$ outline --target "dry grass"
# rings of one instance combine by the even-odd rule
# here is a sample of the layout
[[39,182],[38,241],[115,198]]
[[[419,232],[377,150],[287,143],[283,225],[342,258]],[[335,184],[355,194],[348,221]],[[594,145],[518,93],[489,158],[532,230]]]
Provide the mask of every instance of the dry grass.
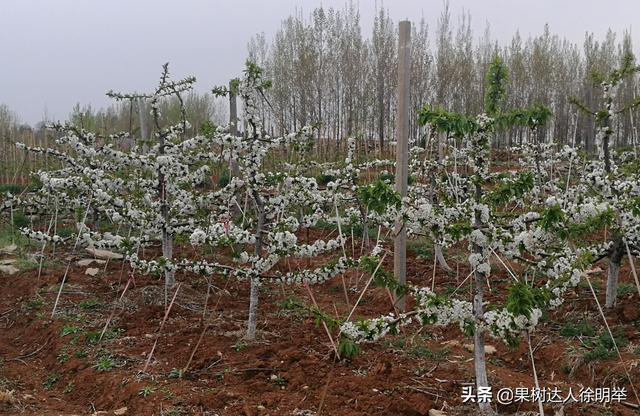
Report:
[[0,411],[8,411],[13,410],[22,411],[21,407],[21,403],[15,390],[0,390]]

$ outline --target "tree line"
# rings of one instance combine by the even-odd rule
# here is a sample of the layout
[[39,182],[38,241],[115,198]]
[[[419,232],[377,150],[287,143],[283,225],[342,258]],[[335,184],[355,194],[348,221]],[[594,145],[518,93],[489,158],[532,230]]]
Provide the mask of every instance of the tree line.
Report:
[[[24,122],[20,116],[5,104],[0,104],[0,183],[29,183],[25,173],[41,168],[48,169],[60,168],[58,161],[47,155],[35,155],[16,148],[15,143],[21,142],[33,147],[56,148],[55,140],[61,136],[59,132],[48,130],[44,127],[55,122],[45,107],[41,121],[32,126]],[[92,133],[105,137],[125,131],[133,133],[119,145],[124,148],[130,148],[137,139],[151,139],[151,137],[141,137],[140,104],[131,100],[110,105],[106,108],[94,109],[91,104],[83,105],[78,102],[70,112],[67,121],[71,124]],[[200,94],[191,90],[182,97],[190,127],[187,133],[195,137],[202,122],[209,121],[219,126],[228,122],[228,105],[225,101],[217,99],[210,93]],[[159,119],[161,126],[176,125],[181,121],[181,107],[179,99],[174,96],[160,100],[159,109],[161,115]],[[151,132],[154,128],[154,121],[149,115],[151,111],[150,103],[144,105],[146,131]]]
[[[297,130],[308,123],[321,122],[316,134],[317,152],[346,150],[346,138],[355,136],[361,149],[385,148],[395,135],[397,67],[397,25],[384,7],[378,8],[370,36],[364,36],[356,3],[349,1],[342,10],[318,7],[308,17],[298,12],[284,20],[271,41],[262,33],[255,35],[248,44],[248,59],[264,69],[265,79],[272,80],[273,87],[265,91],[265,100],[258,104],[267,132],[274,136]],[[411,48],[410,139],[423,141],[431,129],[418,124],[417,111],[427,103],[465,114],[478,114],[482,108],[485,90],[485,77],[490,62],[498,55],[510,70],[505,107],[516,109],[534,101],[552,109],[555,118],[536,132],[538,139],[578,145],[593,152],[595,140],[594,118],[569,104],[568,97],[575,97],[591,108],[601,108],[604,103],[603,89],[593,83],[592,72],[609,73],[633,48],[631,33],[625,30],[620,41],[611,29],[601,41],[587,31],[583,45],[579,46],[555,35],[545,26],[542,35],[525,39],[517,31],[508,45],[502,45],[492,37],[489,23],[477,42],[471,27],[471,15],[467,12],[458,16],[456,25],[446,1],[433,36],[424,18],[412,23]],[[24,142],[34,146],[51,147],[57,137],[43,127],[53,121],[45,108],[42,120],[34,126],[22,122],[21,117],[3,103],[0,107],[0,177],[18,177],[21,164],[32,170],[38,163],[14,147],[14,142]],[[135,102],[120,102],[98,110],[89,105],[76,104],[67,118],[71,123],[92,132],[105,136],[128,130],[140,139],[140,110]],[[228,120],[227,103],[209,94],[190,92],[183,97],[192,135],[196,134],[200,125],[208,120],[219,126]],[[617,115],[612,121],[616,133],[612,144],[619,147],[637,143],[637,110]],[[497,148],[521,143],[528,130],[517,126],[493,135],[492,145]],[[162,125],[175,125],[180,118],[179,101],[175,97],[161,101]],[[631,102],[637,95],[638,75],[617,91],[617,102]],[[147,117],[147,131],[152,131],[151,118]]]
[[[298,12],[284,20],[270,41],[263,32],[254,36],[248,44],[248,59],[265,69],[265,78],[272,80],[273,88],[266,92],[266,100],[261,106],[269,134],[282,134],[313,122],[322,121],[319,135],[328,146],[340,148],[347,137],[354,136],[369,147],[384,147],[395,135],[397,47],[397,25],[384,7],[378,8],[370,37],[363,36],[357,4],[350,0],[342,10],[318,7],[307,17]],[[481,113],[485,91],[485,76],[490,63],[498,55],[510,70],[506,107],[517,108],[533,102],[548,106],[554,114],[552,121],[537,131],[538,139],[578,145],[592,151],[595,135],[593,118],[578,111],[567,102],[571,96],[584,100],[591,108],[602,107],[603,90],[592,82],[591,72],[609,73],[624,56],[633,51],[632,36],[627,30],[619,42],[616,33],[609,30],[603,40],[597,40],[592,33],[586,33],[584,44],[580,46],[551,33],[547,24],[540,36],[524,38],[517,31],[508,45],[502,45],[492,37],[489,23],[477,43],[471,25],[471,15],[467,12],[459,16],[455,26],[447,1],[437,21],[434,39],[429,34],[429,28],[424,18],[412,24],[411,43],[411,139],[423,140],[428,131],[417,123],[417,111],[426,104],[436,104],[451,111],[472,114]],[[631,112],[616,118],[614,143],[618,146],[631,145],[637,124],[637,113]],[[494,147],[518,144],[527,133],[525,128],[515,127],[492,137]],[[636,95],[637,77],[617,93],[620,102],[631,102]]]

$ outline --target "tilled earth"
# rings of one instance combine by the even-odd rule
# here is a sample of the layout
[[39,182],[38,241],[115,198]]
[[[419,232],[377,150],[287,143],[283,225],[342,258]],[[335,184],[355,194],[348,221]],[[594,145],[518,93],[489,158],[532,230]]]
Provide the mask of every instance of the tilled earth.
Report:
[[[245,339],[250,283],[178,272],[179,286],[166,290],[158,276],[137,276],[125,290],[130,270],[119,261],[81,266],[76,262],[87,254],[59,251],[50,254],[39,277],[38,266],[11,275],[0,273],[0,412],[51,415],[99,414],[110,415],[344,415],[427,415],[433,409],[448,415],[476,414],[476,403],[463,402],[463,391],[474,385],[473,342],[456,327],[421,327],[416,321],[394,336],[388,336],[375,343],[360,345],[362,353],[353,359],[337,360],[327,333],[306,308],[314,304],[305,287],[265,283],[261,289],[256,340]],[[588,288],[578,287],[560,309],[549,312],[530,340],[540,386],[564,399],[571,393],[579,400],[544,404],[546,415],[637,415],[639,403],[632,388],[640,389],[640,344],[638,294],[622,291],[617,308],[605,312],[613,331],[625,336],[620,358],[612,353],[597,359],[586,359],[584,354],[592,351],[604,325]],[[538,404],[523,400],[505,406],[494,397],[500,389],[531,391],[536,384],[526,338],[517,349],[510,349],[500,340],[487,337],[487,369],[493,396],[493,407],[501,414],[538,414]],[[352,272],[311,288],[320,309],[335,317],[344,317],[362,294],[355,316],[374,317],[394,311],[387,290],[370,287],[362,293],[369,276]],[[454,289],[471,299],[470,287],[463,279],[470,273],[462,249],[451,248],[447,258],[456,273],[448,274],[436,267],[434,288],[442,293]],[[427,250],[409,250],[407,273],[410,283],[430,286],[434,275],[432,258],[422,258]],[[486,299],[495,302],[511,279],[502,269],[494,268]],[[567,322],[592,328],[594,333],[569,336],[560,335]],[[320,259],[282,262],[276,266],[283,271],[311,266]],[[602,392],[625,388],[626,403],[608,403]],[[626,288],[634,286],[628,263],[621,270],[620,279]],[[578,392],[589,388],[600,393],[599,400],[580,400]],[[590,274],[591,279],[603,286],[607,264],[599,264],[604,270]],[[68,272],[54,317],[51,313],[68,264]],[[194,254],[192,246],[178,247],[187,257]],[[167,308],[177,290],[176,298],[161,329]],[[384,267],[393,271],[392,256],[387,256]],[[94,277],[86,274],[87,268],[98,268]],[[15,255],[3,254],[0,259],[11,260]],[[348,291],[349,305],[345,298],[343,279]],[[202,341],[193,353],[204,330]]]

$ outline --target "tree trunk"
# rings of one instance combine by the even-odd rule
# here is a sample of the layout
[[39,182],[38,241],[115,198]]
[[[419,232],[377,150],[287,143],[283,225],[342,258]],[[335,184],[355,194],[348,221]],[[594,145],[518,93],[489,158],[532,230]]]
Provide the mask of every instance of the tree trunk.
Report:
[[[442,253],[442,249],[440,245],[434,242],[434,249],[435,257],[442,269],[449,273],[454,272],[447,263]],[[434,170],[430,176],[430,184],[429,189],[430,201],[433,206],[436,202],[435,193],[435,179],[436,171]],[[437,134],[438,141],[438,156],[440,161],[442,161],[444,157],[443,152],[442,141],[442,134]],[[456,197],[456,203],[458,202]]]
[[[474,273],[475,286],[473,302],[473,310],[475,326],[474,341],[474,365],[476,377],[476,386],[478,392],[482,388],[488,387],[488,380],[486,371],[485,350],[485,340],[484,325],[485,321],[483,307],[483,287],[485,278],[484,274],[480,272],[476,269]],[[480,413],[487,413],[491,411],[489,402],[478,402]],[[482,198],[482,186],[476,183],[476,201],[479,202]],[[475,225],[478,229],[482,226],[482,222],[479,211],[475,213]],[[482,255],[483,251],[482,247],[474,243],[473,246],[474,253]],[[484,256],[482,260],[484,263]]]
[[[590,114],[587,117],[587,128],[585,142],[585,150],[590,153],[594,152],[595,143],[594,116]],[[589,109],[593,108],[593,87],[591,83],[587,84],[586,99],[586,105]]]
[[[162,222],[161,233],[163,257],[168,260],[172,260],[173,239],[173,235],[169,230],[169,206],[167,200],[167,182],[164,174],[160,167],[158,175],[158,191],[161,207],[160,211],[161,211]],[[167,270],[165,273],[165,284],[167,288],[173,286],[175,283],[175,272]],[[164,135],[160,133],[159,140],[159,151],[160,155],[165,155],[165,146]]]
[[384,111],[384,79],[381,70],[379,70],[378,81],[378,108],[379,112],[378,117],[378,131],[379,139],[380,155],[382,155],[384,144],[384,120],[385,116]]
[[[606,287],[606,295],[605,308],[613,308],[616,304],[618,278],[621,261],[624,251],[624,244],[621,236],[617,230],[612,230],[612,243],[613,243],[609,257],[609,263]],[[611,155],[609,150],[610,134],[608,129],[610,121],[609,116],[604,120],[603,127],[608,130],[602,140],[603,154],[606,173],[611,173]],[[618,189],[612,189],[615,195],[619,194]],[[610,98],[607,103],[610,108]]]
[[[162,242],[163,258],[170,260],[173,258],[172,252],[173,246],[173,235],[167,230],[167,226],[165,225],[162,232]],[[165,272],[165,283],[167,287],[171,287],[176,283],[175,276],[175,271],[171,270]],[[162,210],[168,212],[167,207]],[[166,217],[168,220],[168,215]],[[163,218],[165,217],[163,214]]]
[[439,264],[443,270],[449,273],[452,273],[453,271],[450,266],[449,267],[446,261],[446,260],[443,255],[441,246],[439,244],[435,243],[434,244],[434,249],[436,258]]
[[621,261],[624,253],[624,243],[622,238],[617,231],[612,231],[612,240],[613,244],[611,253],[609,259],[608,273],[606,287],[606,295],[605,308],[612,308],[616,305],[617,291],[618,278]]
[[93,223],[92,227],[94,232],[98,232],[99,230],[99,213],[96,207],[94,205],[92,208],[91,206],[92,212],[92,223]]
[[[252,277],[251,280],[249,313],[247,334],[247,338],[251,340],[255,339],[256,325],[257,320],[258,294],[260,282],[258,277]],[[254,249],[254,254],[260,258],[262,245],[262,230],[264,225],[265,215],[264,204],[258,191],[254,189],[253,192],[253,197],[255,201],[258,212],[258,223],[255,236],[256,238]]]
[[144,154],[148,153],[149,149],[148,143],[144,142],[148,138],[146,120],[146,106],[145,102],[143,98],[139,98],[138,101],[139,112],[140,126],[140,135],[142,142],[143,140],[142,147],[142,153]]

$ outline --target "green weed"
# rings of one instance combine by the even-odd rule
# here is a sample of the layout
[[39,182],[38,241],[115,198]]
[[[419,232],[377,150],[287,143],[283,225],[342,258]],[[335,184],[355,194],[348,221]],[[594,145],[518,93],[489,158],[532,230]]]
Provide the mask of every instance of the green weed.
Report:
[[628,282],[620,282],[619,284],[618,282],[617,293],[617,297],[619,298],[626,297],[635,293],[636,293],[636,289],[635,286]]
[[67,324],[61,328],[60,331],[60,337],[64,337],[64,336],[77,333],[82,331],[82,329],[81,328],[70,324]]
[[622,327],[619,327],[612,339],[607,330],[602,331],[598,339],[590,341],[583,342],[583,346],[593,349],[582,356],[585,362],[597,361],[609,358],[617,355],[614,346],[614,339],[616,347],[620,348],[628,344],[629,341],[626,336]]
[[285,389],[285,387],[288,382],[288,378],[282,376],[279,374],[277,375],[273,374],[275,375],[271,375],[270,380],[271,384],[278,386],[282,389]]
[[149,386],[146,386],[142,388],[138,394],[143,397],[147,397],[150,394],[154,393],[156,390],[156,388],[153,388]]
[[238,352],[239,352],[246,347],[247,347],[247,344],[243,343],[237,343],[233,345],[232,344],[232,349],[233,348]]
[[70,393],[73,389],[75,384],[74,381],[70,381],[65,387],[63,390],[64,395],[65,394]]
[[81,301],[78,305],[80,308],[85,309],[97,309],[102,307],[102,303],[95,298],[92,298],[92,299]]
[[50,390],[56,382],[60,380],[61,376],[60,374],[56,373],[49,373],[43,383],[43,388],[46,390]]
[[591,336],[595,336],[595,329],[589,326],[585,321],[581,321],[577,326],[571,323],[565,323],[560,331],[560,335],[566,337]]
[[98,360],[94,362],[93,368],[101,372],[109,371],[113,368],[115,367],[115,362],[111,357],[107,356],[103,356]]

